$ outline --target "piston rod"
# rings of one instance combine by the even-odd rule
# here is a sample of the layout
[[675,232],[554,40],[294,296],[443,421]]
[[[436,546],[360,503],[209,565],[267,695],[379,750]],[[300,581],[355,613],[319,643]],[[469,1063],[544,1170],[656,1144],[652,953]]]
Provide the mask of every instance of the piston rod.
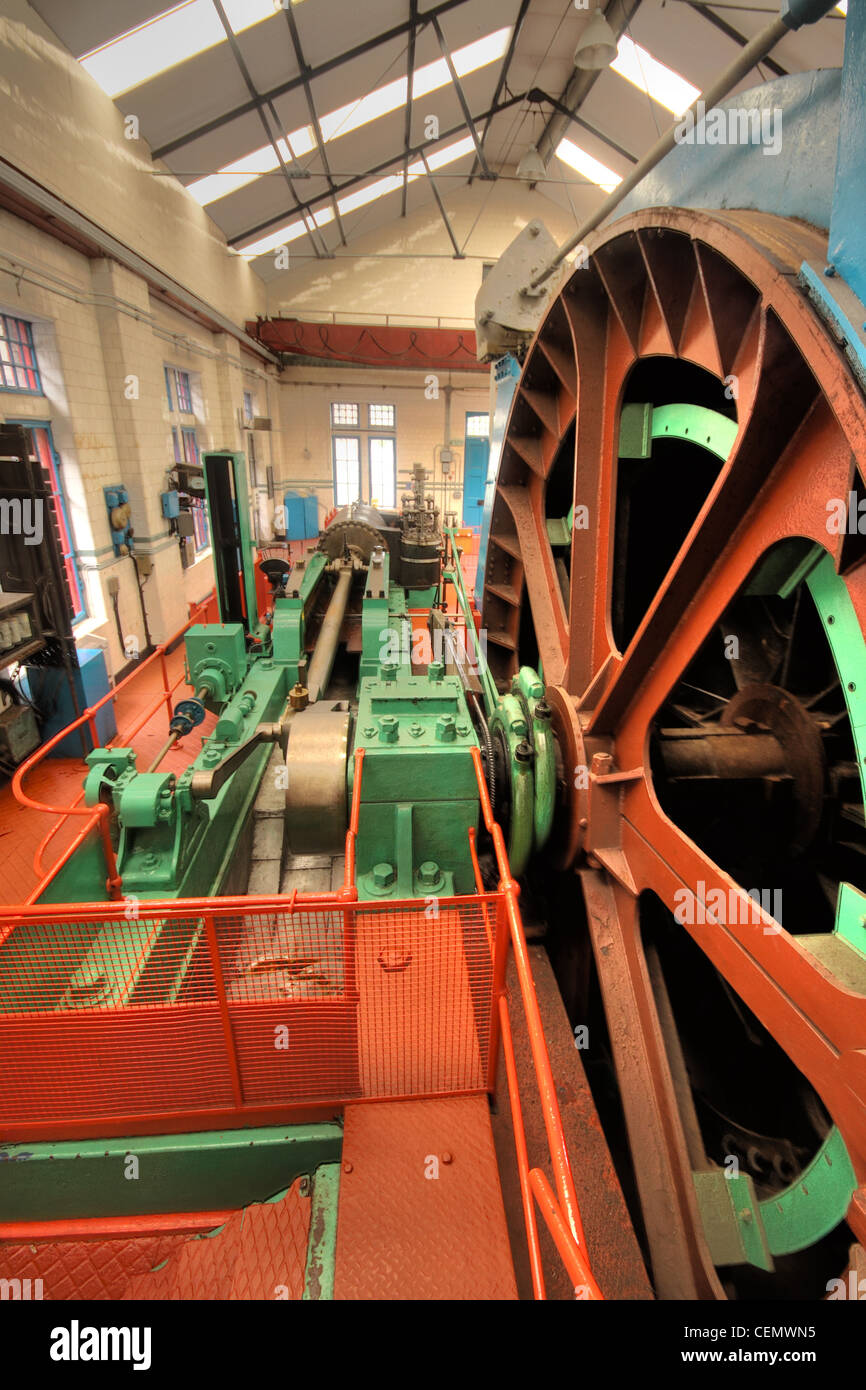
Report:
[[324,693],[330,679],[336,655],[340,633],[348,602],[353,574],[351,565],[341,569],[335,589],[324,618],[310,665],[306,683],[309,693],[309,702],[313,703]]

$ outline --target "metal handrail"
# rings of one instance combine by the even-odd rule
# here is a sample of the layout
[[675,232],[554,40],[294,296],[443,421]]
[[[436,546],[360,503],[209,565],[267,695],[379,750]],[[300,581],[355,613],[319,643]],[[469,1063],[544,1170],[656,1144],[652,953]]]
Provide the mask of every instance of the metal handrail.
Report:
[[[490,1082],[495,1085],[495,1072],[500,1038],[504,1046],[512,1111],[517,1117],[515,1137],[520,1130],[522,1151],[518,1149],[518,1165],[523,1167],[521,1182],[534,1282],[536,1265],[540,1273],[540,1255],[534,1221],[527,1217],[526,1185],[530,1186],[555,1243],[569,1251],[566,1266],[583,1298],[598,1299],[604,1298],[590,1268],[558,1100],[518,904],[519,885],[511,875],[503,833],[494,818],[479,748],[470,749],[476,775],[484,823],[492,839],[500,878],[498,890],[504,899],[508,938],[500,929],[494,944],[493,992],[497,1007],[491,1016],[490,1059]],[[510,1020],[503,1030],[502,1017],[508,1019],[505,977],[509,936],[518,979],[557,1193],[539,1184],[538,1177],[547,1181],[539,1169],[527,1171],[525,1136],[510,1038]]]
[[25,901],[29,905],[37,900],[97,825],[100,833],[108,871],[106,885],[110,898],[116,901],[122,896],[122,887],[110,834],[110,808],[104,804],[94,807],[81,806],[83,791],[71,806],[53,806],[36,800],[24,793],[23,782],[28,773],[71,733],[87,722],[94,748],[101,746],[94,716],[100,709],[119,695],[155,661],[160,660],[164,689],[139,721],[125,735],[126,740],[133,737],[156,712],[162,703],[166,705],[169,723],[172,717],[171,696],[182,680],[169,684],[165,653],[188,629],[211,603],[214,596],[213,590],[204,600],[195,606],[184,625],[150,654],[141,664],[72,722],[43,744],[16,770],[11,783],[14,798],[24,807],[60,817],[57,823],[40,843],[34,855],[34,869],[37,874],[44,872],[42,857],[50,841],[70,816],[85,816],[88,820],[50,871],[46,872]]

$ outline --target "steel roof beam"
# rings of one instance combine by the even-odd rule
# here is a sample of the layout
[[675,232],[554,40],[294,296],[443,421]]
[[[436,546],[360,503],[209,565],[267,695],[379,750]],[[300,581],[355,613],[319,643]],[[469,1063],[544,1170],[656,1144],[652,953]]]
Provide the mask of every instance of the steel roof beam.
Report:
[[[359,57],[385,44],[410,32],[411,22],[406,20],[386,31],[308,70],[308,80],[312,81]],[[152,151],[153,160],[163,159],[178,149],[255,110],[257,103],[252,100],[238,106],[182,135],[171,139]],[[269,102],[304,86],[304,77],[300,74],[259,95],[261,100]],[[418,23],[421,28],[438,16],[469,2],[469,0],[442,0],[433,9],[419,14]]]
[[410,30],[407,63],[407,96],[404,133],[405,156],[404,161],[404,179],[401,200],[401,216],[405,218],[407,213],[408,182],[409,153],[411,142],[411,131],[417,26],[418,0],[410,0]]
[[[225,12],[221,0],[211,0],[226,33],[227,39],[239,70],[255,104],[256,110],[269,142],[273,150],[297,208],[300,208],[300,202],[295,191],[291,176],[279,149],[278,138],[273,135],[263,109],[264,104],[268,105],[278,131],[280,124],[272,104],[262,97],[255,86]],[[322,258],[330,254],[324,240],[319,232],[321,248],[314,235],[313,229],[303,217],[305,230],[317,257]]]
[[457,241],[449,218],[440,193],[431,172],[426,154],[422,149],[421,155],[429,182],[440,213],[453,247],[455,259],[464,259]]
[[[539,153],[546,164],[550,161],[570,119],[574,119],[574,115],[586,99],[599,76],[608,69],[594,70],[576,69],[558,100],[558,108],[547,122],[538,144]],[[622,36],[640,6],[641,0],[610,0],[604,12],[617,40]],[[562,108],[569,112],[568,116],[561,114]]]
[[[364,172],[347,179],[336,187],[337,195],[363,183],[367,180],[392,168],[403,156],[397,154],[391,156]],[[283,221],[295,209],[289,209],[227,239],[228,245],[234,246]],[[437,141],[430,141],[410,148],[408,155],[421,157],[429,146],[448,139],[464,130],[465,122],[460,123],[439,134]],[[481,113],[472,119],[480,122],[488,117],[513,107],[526,99],[526,94],[522,93],[506,100],[497,107]],[[323,200],[321,195],[300,205],[300,210],[306,212]]]
[[[704,4],[694,3],[690,0],[686,0],[688,7],[697,13],[741,47],[745,47],[748,40],[740,31],[712,11]],[[788,75],[788,70],[781,65],[770,56],[762,60],[763,65],[778,77]]]
[[[496,106],[505,87],[509,70],[531,0],[521,0],[520,8],[513,27],[511,39],[503,61],[492,102],[493,107]],[[480,143],[483,150],[493,118],[488,118],[486,122],[481,136]],[[478,165],[478,161],[476,157],[468,179],[469,185],[474,181]]]
[[441,51],[446,63],[471,137],[475,146],[477,158],[482,170],[482,177],[488,180],[494,180],[495,176],[488,167],[481,143],[477,134],[461,82],[454,66],[453,60],[437,17],[433,15],[432,23],[440,46]]
[[284,12],[286,17],[297,62],[304,81],[304,89],[309,113],[328,185],[331,192],[331,200],[342,245],[347,245],[345,233],[335,193],[335,184],[331,173],[320,122],[314,101],[309,76],[310,70],[304,55],[297,24],[291,5]]

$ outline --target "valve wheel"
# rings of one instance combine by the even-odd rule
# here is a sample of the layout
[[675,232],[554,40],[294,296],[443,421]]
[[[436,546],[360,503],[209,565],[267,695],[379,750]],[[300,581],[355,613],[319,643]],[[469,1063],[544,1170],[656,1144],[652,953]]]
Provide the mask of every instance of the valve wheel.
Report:
[[[492,512],[483,611],[491,670],[503,690],[522,664],[543,670],[562,773],[550,856],[580,884],[657,1293],[664,1298],[717,1298],[755,1288],[719,1257],[699,1194],[734,1149],[756,1166],[745,1170],[769,1240],[769,1253],[743,1256],[756,1280],[797,1276],[818,1297],[854,1238],[866,1244],[866,947],[851,925],[866,887],[866,851],[859,699],[866,694],[866,535],[829,525],[835,501],[866,498],[858,461],[866,459],[866,404],[841,348],[796,282],[802,262],[826,265],[827,238],[806,225],[764,214],[657,209],[632,214],[589,239],[590,256],[554,297],[530,347],[507,427]],[[838,1145],[831,1233],[804,1206],[774,1235],[771,1206],[787,1207],[792,1172],[831,1170],[828,1145]],[[720,1082],[722,1041],[706,1035],[710,997],[743,1041],[742,1115],[730,1115],[736,1084]],[[773,890],[782,876],[785,926],[774,916],[772,895],[753,920],[708,910],[707,903],[744,904],[750,889]],[[703,1019],[689,995],[707,989]],[[775,1105],[769,1075],[791,1105]]]

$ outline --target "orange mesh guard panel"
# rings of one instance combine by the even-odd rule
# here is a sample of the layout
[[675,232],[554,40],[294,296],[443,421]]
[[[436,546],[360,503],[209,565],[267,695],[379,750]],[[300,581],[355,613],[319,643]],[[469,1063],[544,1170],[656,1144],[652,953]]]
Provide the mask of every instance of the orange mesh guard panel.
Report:
[[0,921],[0,1139],[8,1141],[138,1132],[148,1124],[169,1132],[191,1122],[238,1125],[258,1117],[289,1118],[293,1109],[331,1108],[348,1100],[477,1092],[486,1086],[493,967],[482,912],[496,918],[498,899],[440,899],[435,917],[419,904],[281,900],[139,903],[134,916],[113,905],[30,910]]

